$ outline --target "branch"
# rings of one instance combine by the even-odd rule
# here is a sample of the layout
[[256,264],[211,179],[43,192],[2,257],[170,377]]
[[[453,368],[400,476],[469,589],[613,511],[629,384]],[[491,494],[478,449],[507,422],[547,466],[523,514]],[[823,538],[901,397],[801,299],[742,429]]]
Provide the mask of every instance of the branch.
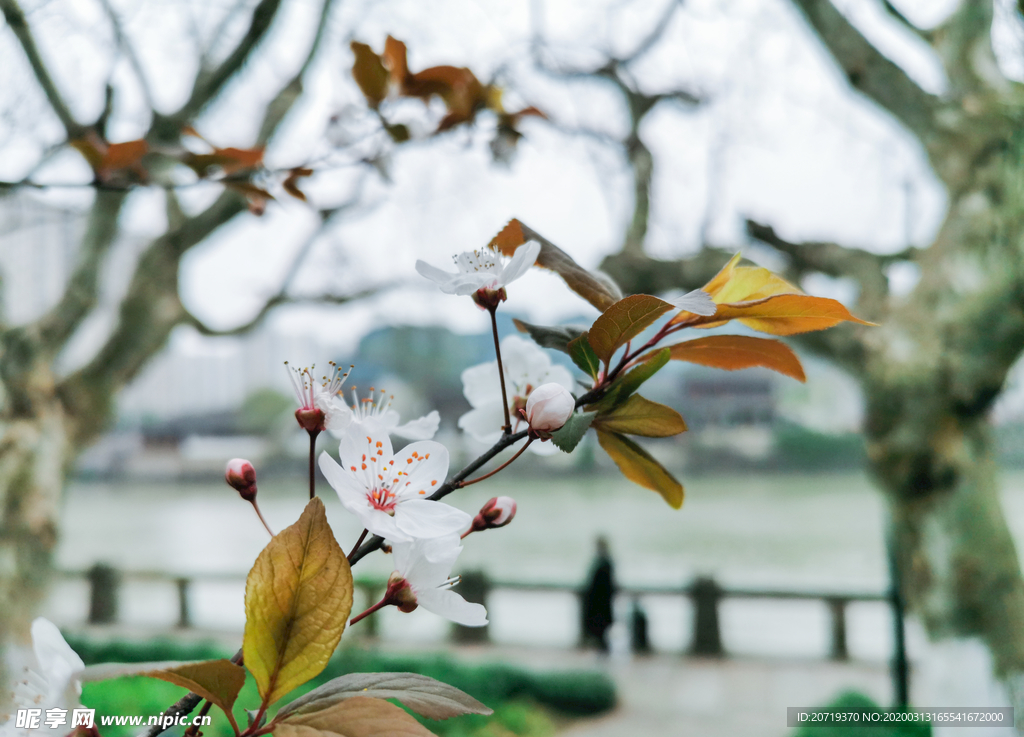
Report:
[[887,14],[895,20],[904,28],[930,44],[934,41],[935,34],[931,31],[920,28],[912,23],[905,15],[888,0],[882,0],[882,5]]
[[230,55],[215,69],[208,71],[201,71],[197,77],[188,101],[176,112],[169,116],[155,116],[154,128],[160,138],[172,140],[179,135],[181,127],[195,118],[223,89],[226,85],[242,68],[255,48],[265,36],[271,25],[281,4],[281,0],[261,0],[253,11],[249,29]]
[[55,355],[95,306],[98,300],[100,267],[103,259],[118,233],[119,215],[128,192],[97,190],[80,250],[79,262],[67,285],[59,303],[38,321],[35,326],[44,350]]
[[74,441],[80,444],[98,433],[109,416],[113,395],[135,377],[148,360],[163,347],[172,329],[188,318],[178,295],[178,273],[180,260],[186,251],[206,238],[219,227],[246,209],[244,198],[227,189],[210,207],[151,242],[139,259],[126,295],[121,303],[118,323],[104,345],[88,364],[64,379],[59,385],[57,391],[72,422]]
[[[934,47],[942,60],[951,88],[951,96],[958,100],[973,93],[1002,92],[1011,86],[999,68],[991,42],[991,34],[993,19],[993,0],[964,0],[957,9],[934,33]],[[996,115],[1003,115],[1003,110],[997,110]]]
[[898,66],[878,51],[828,0],[793,0],[821,41],[827,48],[853,87],[883,107],[921,138],[930,137],[935,131],[934,113],[937,106],[937,98],[925,92]]
[[0,8],[7,23],[17,38],[32,68],[36,78],[55,113],[63,125],[69,138],[78,138],[85,129],[73,117],[61,94],[58,90],[40,54],[24,15],[16,0],[0,0]]
[[323,39],[332,8],[335,0],[324,0],[317,28],[313,42],[300,69],[267,106],[262,124],[257,139],[257,145],[266,145],[303,91],[302,79],[317,54]]
[[119,18],[108,0],[99,0],[109,20],[119,49],[124,53],[139,83],[146,106],[151,110],[155,109],[152,93],[147,79],[139,59],[131,43],[125,34]]
[[785,240],[778,236],[772,227],[747,220],[746,227],[749,235],[783,253],[789,258],[791,275],[798,281],[809,273],[818,272],[837,278],[851,278],[859,284],[860,292],[858,304],[866,313],[869,318],[877,318],[883,313],[889,292],[885,267],[899,261],[915,260],[919,249],[911,247],[895,254],[877,254],[828,242],[807,242],[796,244]]

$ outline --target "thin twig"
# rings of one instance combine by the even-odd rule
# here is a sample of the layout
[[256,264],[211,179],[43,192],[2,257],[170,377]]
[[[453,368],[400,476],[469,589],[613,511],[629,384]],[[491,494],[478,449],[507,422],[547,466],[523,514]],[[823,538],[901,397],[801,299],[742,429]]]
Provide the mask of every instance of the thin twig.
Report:
[[503,433],[507,435],[511,432],[511,422],[504,375],[503,368],[503,362],[501,357],[496,317],[496,306],[492,306],[487,308],[491,318],[493,338],[496,355],[501,388],[504,419]]
[[348,556],[349,563],[351,564],[352,558],[355,554],[358,549],[365,539],[368,533],[368,529],[364,528],[362,532],[357,540]]
[[491,477],[507,467],[517,459],[529,446],[533,442],[534,437],[530,436],[527,441],[511,458],[501,465],[493,470],[477,478],[466,481],[460,482],[459,487],[462,488],[479,482]]

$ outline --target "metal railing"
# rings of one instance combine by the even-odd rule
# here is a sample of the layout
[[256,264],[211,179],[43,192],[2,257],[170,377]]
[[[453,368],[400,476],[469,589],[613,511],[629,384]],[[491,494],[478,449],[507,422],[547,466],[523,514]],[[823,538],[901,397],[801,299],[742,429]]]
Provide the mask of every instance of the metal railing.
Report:
[[[830,621],[830,638],[829,659],[836,661],[849,661],[847,629],[847,607],[854,602],[893,602],[891,593],[867,592],[806,591],[723,587],[710,577],[699,577],[679,587],[626,585],[618,587],[616,595],[627,597],[632,603],[632,644],[636,651],[650,650],[646,638],[646,619],[640,628],[635,618],[644,616],[638,604],[641,597],[659,596],[687,598],[693,610],[689,654],[708,657],[722,657],[727,655],[722,641],[720,619],[720,603],[726,599],[761,599],[819,601],[826,605]],[[89,586],[89,624],[106,625],[118,623],[119,588],[126,581],[146,581],[173,584],[177,593],[178,612],[177,627],[183,629],[194,628],[192,604],[193,591],[196,583],[215,582],[242,583],[245,579],[238,574],[200,573],[186,575],[146,570],[122,571],[101,563],[85,571],[66,571],[61,574],[65,579],[85,579]],[[491,593],[498,590],[562,593],[582,597],[580,587],[571,584],[495,580],[476,570],[463,575],[459,590],[465,598],[485,605]],[[386,585],[386,580],[356,579],[355,586],[371,604],[382,595]],[[458,642],[485,642],[489,640],[488,628],[470,628],[454,626],[453,637]],[[369,636],[377,635],[377,618],[372,615],[366,621],[364,632]],[[579,643],[584,641],[581,622]]]

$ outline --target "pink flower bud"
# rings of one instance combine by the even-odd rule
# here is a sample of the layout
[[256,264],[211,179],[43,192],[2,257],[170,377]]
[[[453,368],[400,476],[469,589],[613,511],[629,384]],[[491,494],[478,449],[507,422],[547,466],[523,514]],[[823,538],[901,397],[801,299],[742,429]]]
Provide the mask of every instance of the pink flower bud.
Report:
[[556,383],[547,383],[536,388],[528,397],[525,413],[531,431],[541,434],[548,434],[561,428],[568,420],[575,410],[575,400],[568,390]]
[[253,502],[257,495],[256,473],[252,464],[244,459],[236,458],[229,461],[226,468],[225,479],[228,484],[239,492],[240,496],[246,501]]
[[473,532],[502,527],[510,523],[515,516],[517,507],[515,500],[506,496],[491,498],[481,509],[474,519],[471,528]]

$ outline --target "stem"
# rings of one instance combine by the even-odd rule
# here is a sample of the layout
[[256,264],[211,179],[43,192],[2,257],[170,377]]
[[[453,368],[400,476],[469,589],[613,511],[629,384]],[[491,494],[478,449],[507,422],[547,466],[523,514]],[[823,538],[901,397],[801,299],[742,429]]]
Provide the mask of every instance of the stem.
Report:
[[348,556],[350,564],[352,558],[355,554],[358,549],[365,539],[368,533],[368,529],[364,528]]
[[308,431],[310,439],[309,462],[309,498],[313,499],[315,495],[315,445],[319,430],[314,431]]
[[255,499],[254,498],[251,502],[260,520],[265,528],[272,538],[274,537],[274,534],[263,516],[259,507]]
[[507,435],[511,432],[511,422],[505,382],[503,370],[503,364],[500,349],[497,325],[496,320],[496,306],[487,308],[491,316],[493,338],[496,355],[501,386],[504,420],[503,432]]
[[[200,728],[199,723],[195,723],[183,732],[183,737],[195,737],[198,733]],[[201,718],[207,716],[213,705],[208,699],[204,704],[197,716]],[[238,734],[237,726],[234,733]]]
[[386,598],[380,601],[361,613],[352,618],[349,623],[350,627],[364,618],[389,604]]
[[496,474],[508,466],[518,458],[529,446],[535,438],[531,436],[523,446],[507,461],[495,469],[481,476],[471,480],[459,482],[459,489],[482,481]]

